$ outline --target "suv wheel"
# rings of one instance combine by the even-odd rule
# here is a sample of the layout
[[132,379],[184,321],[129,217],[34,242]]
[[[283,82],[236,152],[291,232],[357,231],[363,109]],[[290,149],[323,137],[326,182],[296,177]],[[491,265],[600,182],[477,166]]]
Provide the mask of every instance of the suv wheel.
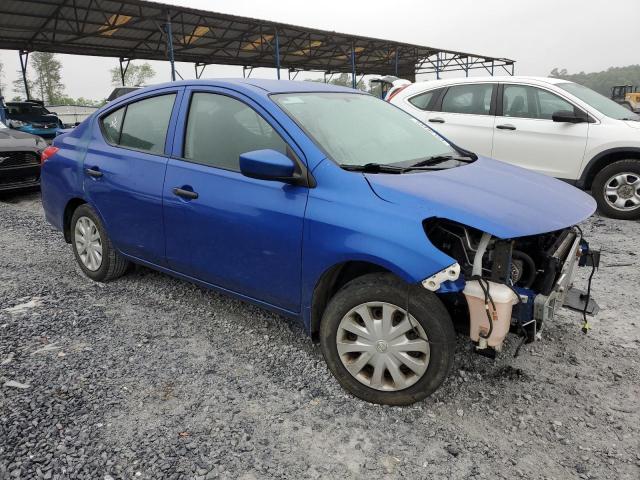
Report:
[[592,193],[598,205],[599,210],[608,217],[619,219],[635,219],[640,217],[640,160],[632,159],[627,159],[615,162],[603,168],[595,177],[592,186]]
[[74,212],[71,222],[71,242],[75,258],[85,275],[96,281],[105,282],[123,276],[130,263],[115,251],[100,219],[94,210],[87,204],[82,204]]
[[376,273],[363,276],[349,283],[334,296],[325,310],[320,327],[320,339],[322,352],[329,368],[342,386],[357,397],[373,403],[396,405],[407,405],[423,399],[435,391],[443,382],[452,366],[456,339],[452,321],[446,309],[436,295],[422,288],[404,283],[393,275]]

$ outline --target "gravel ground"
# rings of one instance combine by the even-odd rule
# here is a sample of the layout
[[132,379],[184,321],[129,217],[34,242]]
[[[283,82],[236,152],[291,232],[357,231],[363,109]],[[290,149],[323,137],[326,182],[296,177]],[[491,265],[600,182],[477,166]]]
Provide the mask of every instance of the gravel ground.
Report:
[[474,355],[464,337],[459,338],[454,372],[438,392],[423,402],[404,408],[369,405],[346,394],[328,372],[320,353],[297,323],[141,267],[119,280],[102,286],[83,277],[61,235],[44,221],[37,193],[0,198],[0,478],[87,478],[108,480],[122,478],[415,478],[640,479],[640,336],[638,326],[640,279],[640,224],[594,217],[583,225],[586,235],[605,253],[592,290],[603,310],[589,335],[581,334],[579,314],[562,311],[541,342],[525,346],[517,358],[512,357],[518,341],[512,336],[502,357],[494,361]]

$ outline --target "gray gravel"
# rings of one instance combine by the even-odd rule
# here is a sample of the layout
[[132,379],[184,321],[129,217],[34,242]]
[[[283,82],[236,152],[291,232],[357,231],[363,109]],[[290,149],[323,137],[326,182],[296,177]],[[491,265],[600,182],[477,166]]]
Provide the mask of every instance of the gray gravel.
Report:
[[295,322],[141,267],[119,280],[102,286],[86,279],[75,265],[70,247],[43,219],[38,193],[0,198],[0,478],[81,478],[94,479],[145,478],[417,478],[640,479],[640,338],[637,315],[640,309],[640,224],[594,217],[582,227],[594,243],[606,252],[592,289],[603,310],[587,337],[580,332],[580,315],[563,311],[540,342],[523,348],[519,357],[512,358],[518,340],[512,336],[502,357],[495,361],[473,355],[465,338],[460,337],[454,372],[442,388],[426,401],[406,408],[372,406],[347,395],[327,371],[319,351]]

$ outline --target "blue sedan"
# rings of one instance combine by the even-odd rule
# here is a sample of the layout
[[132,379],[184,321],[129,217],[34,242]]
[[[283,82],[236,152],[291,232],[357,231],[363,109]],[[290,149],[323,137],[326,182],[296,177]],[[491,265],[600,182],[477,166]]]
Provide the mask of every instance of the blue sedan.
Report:
[[352,89],[313,83],[244,79],[176,82],[138,90],[104,106],[74,130],[58,137],[43,154],[42,199],[47,220],[62,232],[83,272],[94,281],[109,281],[124,274],[131,263],[140,264],[259,305],[286,316],[298,318],[321,349],[330,370],[345,389],[370,402],[400,405],[423,399],[441,386],[453,364],[456,324],[470,322],[471,338],[482,353],[498,353],[510,328],[531,341],[565,298],[577,261],[590,253],[579,231],[571,227],[591,215],[596,207],[591,197],[565,183],[477,155],[451,143],[414,118],[388,103]]

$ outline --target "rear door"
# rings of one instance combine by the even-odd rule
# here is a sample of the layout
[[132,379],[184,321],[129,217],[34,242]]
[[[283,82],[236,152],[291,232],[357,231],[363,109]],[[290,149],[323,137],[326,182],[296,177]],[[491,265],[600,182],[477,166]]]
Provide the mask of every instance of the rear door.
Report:
[[95,207],[102,218],[114,246],[125,254],[159,265],[164,265],[164,233],[162,217],[162,190],[168,156],[166,152],[170,145],[177,111],[173,106],[179,104],[180,89],[163,89],[152,93],[109,111],[97,119],[84,163],[84,187],[89,203]]
[[580,109],[554,92],[536,86],[519,84],[503,84],[497,111],[492,156],[497,159],[540,172],[554,177],[566,179],[577,179],[587,143],[589,124],[585,122],[576,124],[552,121],[552,115],[557,111],[566,110],[578,112]]
[[407,99],[410,103],[419,109],[425,109],[419,116],[423,121],[428,122],[430,126],[457,145],[480,155],[490,156],[492,147],[494,121],[495,97],[498,86],[490,83],[470,83],[451,86],[445,89],[438,90],[437,97],[427,95],[431,92]]
[[166,231],[166,248],[168,264],[172,269],[231,291],[294,312],[299,311],[303,219],[307,200],[308,188],[277,181],[270,181],[248,178],[239,172],[239,154],[260,149],[275,149],[299,162],[304,160],[301,150],[259,105],[239,94],[221,89],[200,89],[188,90],[189,99],[181,110],[181,127],[176,136],[174,156],[168,164],[164,190],[164,220]]

